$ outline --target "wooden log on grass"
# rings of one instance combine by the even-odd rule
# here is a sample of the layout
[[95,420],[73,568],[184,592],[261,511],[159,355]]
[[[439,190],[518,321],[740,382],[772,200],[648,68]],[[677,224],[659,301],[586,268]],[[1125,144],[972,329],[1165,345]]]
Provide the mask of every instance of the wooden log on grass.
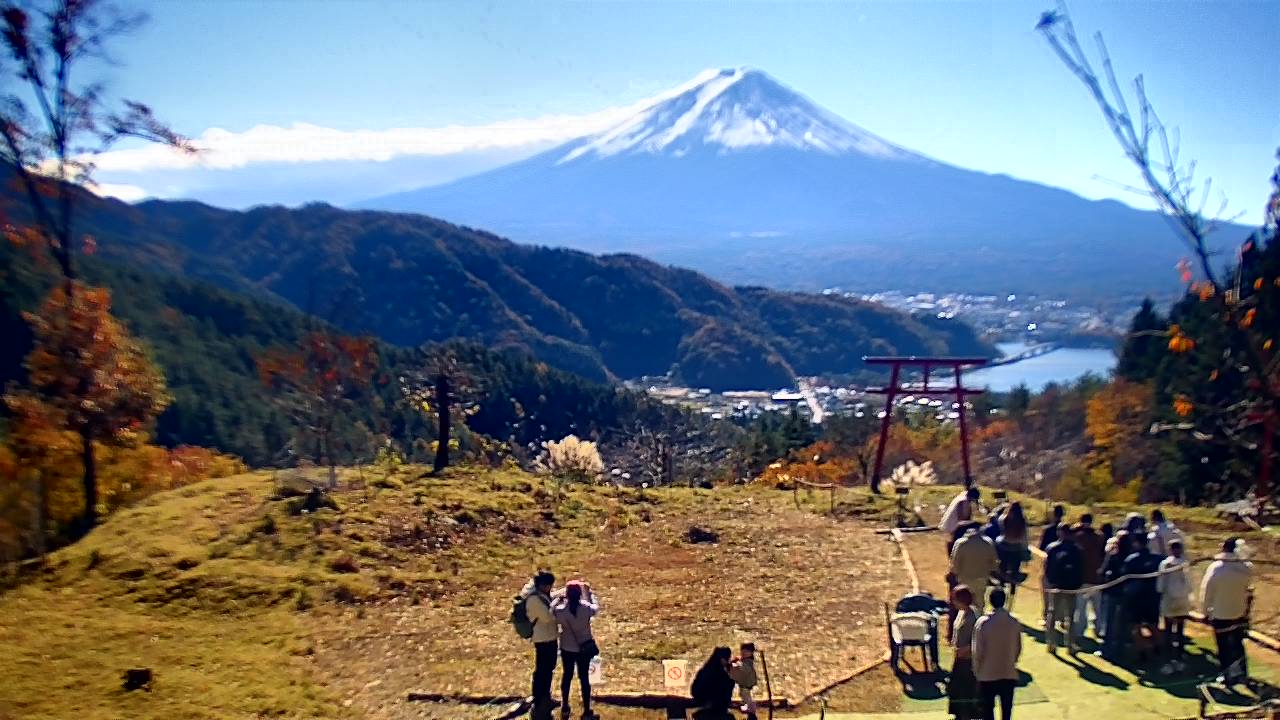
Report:
[[[638,692],[592,692],[592,702],[620,707],[662,710],[674,706],[689,708],[692,702],[688,696],[668,693]],[[524,702],[529,699],[514,695],[499,695],[476,693],[447,693],[412,691],[406,694],[406,701],[484,705]],[[774,698],[772,706],[776,709],[786,709],[795,706],[788,698]],[[758,702],[759,707],[769,707],[769,702]]]

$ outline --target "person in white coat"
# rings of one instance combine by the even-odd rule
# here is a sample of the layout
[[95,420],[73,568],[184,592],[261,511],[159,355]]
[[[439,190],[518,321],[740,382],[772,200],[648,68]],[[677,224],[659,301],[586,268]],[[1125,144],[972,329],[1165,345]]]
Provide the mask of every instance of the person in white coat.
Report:
[[1171,544],[1176,541],[1185,544],[1181,531],[1172,523],[1167,520],[1162,510],[1156,509],[1150,513],[1151,527],[1148,536],[1148,546],[1152,553],[1162,556],[1167,556],[1171,554]]
[[1166,675],[1186,668],[1181,659],[1185,640],[1185,622],[1191,611],[1191,582],[1187,574],[1188,565],[1184,555],[1183,543],[1179,540],[1174,540],[1169,543],[1170,553],[1159,565],[1160,575],[1157,580],[1157,589],[1160,594],[1160,606],[1164,624],[1164,634],[1165,646],[1169,660],[1162,670]]
[[1241,540],[1233,537],[1223,542],[1222,550],[1207,569],[1201,585],[1201,599],[1203,610],[1214,629],[1222,675],[1218,679],[1220,683],[1227,685],[1245,682],[1248,676],[1244,642],[1248,629],[1248,616],[1252,602],[1252,565],[1239,554]]
[[972,520],[974,516],[974,512],[980,501],[980,491],[975,487],[971,487],[956,495],[945,510],[940,520],[939,527],[943,534],[946,545],[947,555],[950,556],[953,546],[957,539],[957,532],[961,525]]

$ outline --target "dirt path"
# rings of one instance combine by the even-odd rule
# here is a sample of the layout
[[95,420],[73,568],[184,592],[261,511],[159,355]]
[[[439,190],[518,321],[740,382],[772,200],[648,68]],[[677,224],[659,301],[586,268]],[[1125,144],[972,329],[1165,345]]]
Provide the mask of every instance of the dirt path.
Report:
[[[605,691],[661,691],[661,659],[685,658],[696,668],[713,647],[750,640],[767,649],[774,694],[797,698],[841,678],[884,652],[882,606],[907,590],[898,550],[886,536],[873,534],[871,526],[853,519],[836,520],[777,501],[780,493],[763,497],[744,493],[691,517],[688,512],[655,513],[649,522],[633,525],[602,541],[559,557],[554,568],[562,575],[585,575],[603,599],[596,630],[604,659]],[[526,692],[530,662],[528,645],[516,639],[507,622],[510,598],[529,570],[520,566],[429,604],[388,603],[321,619],[316,661],[355,716],[371,718],[459,718],[492,716],[493,712],[404,702],[409,690],[505,694]],[[720,535],[716,543],[691,544],[682,537],[695,522]],[[621,714],[611,709],[608,717],[653,717],[655,713]]]

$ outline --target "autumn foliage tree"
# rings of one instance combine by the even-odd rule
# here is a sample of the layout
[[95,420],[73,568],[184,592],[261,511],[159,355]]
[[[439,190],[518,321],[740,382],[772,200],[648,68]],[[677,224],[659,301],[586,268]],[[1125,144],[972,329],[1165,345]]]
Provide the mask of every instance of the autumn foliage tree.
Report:
[[73,284],[74,292],[68,293],[64,287],[55,288],[38,311],[25,316],[35,335],[35,346],[26,359],[27,381],[25,388],[10,395],[10,403],[29,406],[37,400],[45,407],[27,414],[44,418],[74,433],[79,437],[83,476],[84,508],[79,530],[85,533],[97,523],[98,494],[95,441],[109,444],[134,440],[161,413],[169,400],[163,377],[139,344],[110,313],[110,298],[107,290]]
[[311,456],[317,464],[329,467],[331,484],[336,477],[339,434],[349,414],[348,409],[370,387],[377,364],[373,340],[343,335],[327,331],[314,331],[301,338],[295,347],[271,349],[256,360],[263,385],[272,390],[274,399],[304,433],[303,443],[312,445]]
[[1098,106],[1111,133],[1140,176],[1146,193],[1171,223],[1192,257],[1180,269],[1188,290],[1186,300],[1175,307],[1163,336],[1169,353],[1183,361],[1181,387],[1167,394],[1168,405],[1207,449],[1198,455],[1208,464],[1214,453],[1233,455],[1246,462],[1224,464],[1222,474],[1211,481],[1239,484],[1241,471],[1256,478],[1259,497],[1271,494],[1265,480],[1275,459],[1274,429],[1280,418],[1280,251],[1277,245],[1277,217],[1280,213],[1280,170],[1272,176],[1273,189],[1263,229],[1239,244],[1234,265],[1225,271],[1215,266],[1216,251],[1209,238],[1218,223],[1206,210],[1211,182],[1197,180],[1195,162],[1181,162],[1175,135],[1173,141],[1148,98],[1142,76],[1135,77],[1131,95],[1122,91],[1101,35],[1095,36],[1101,67],[1100,73],[1081,45],[1064,4],[1043,14],[1037,26],[1059,59],[1081,81]]

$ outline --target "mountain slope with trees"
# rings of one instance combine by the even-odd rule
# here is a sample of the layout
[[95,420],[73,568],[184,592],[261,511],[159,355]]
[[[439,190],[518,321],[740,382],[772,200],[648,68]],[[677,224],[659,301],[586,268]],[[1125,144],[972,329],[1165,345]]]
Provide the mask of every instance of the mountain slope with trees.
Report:
[[[224,287],[283,300],[348,332],[373,334],[394,345],[410,346],[465,337],[497,348],[518,347],[559,368],[596,380],[666,374],[674,369],[685,383],[716,388],[777,387],[795,374],[855,373],[865,354],[981,354],[989,349],[962,323],[927,321],[856,299],[727,287],[695,272],[662,265],[631,255],[596,256],[576,251],[514,244],[494,235],[421,216],[369,211],[350,211],[319,204],[299,208],[263,207],[239,213],[194,203],[153,201],[134,206],[85,194],[81,229],[94,237],[101,256],[116,262],[210,281]],[[728,365],[746,372],[720,373]]]

